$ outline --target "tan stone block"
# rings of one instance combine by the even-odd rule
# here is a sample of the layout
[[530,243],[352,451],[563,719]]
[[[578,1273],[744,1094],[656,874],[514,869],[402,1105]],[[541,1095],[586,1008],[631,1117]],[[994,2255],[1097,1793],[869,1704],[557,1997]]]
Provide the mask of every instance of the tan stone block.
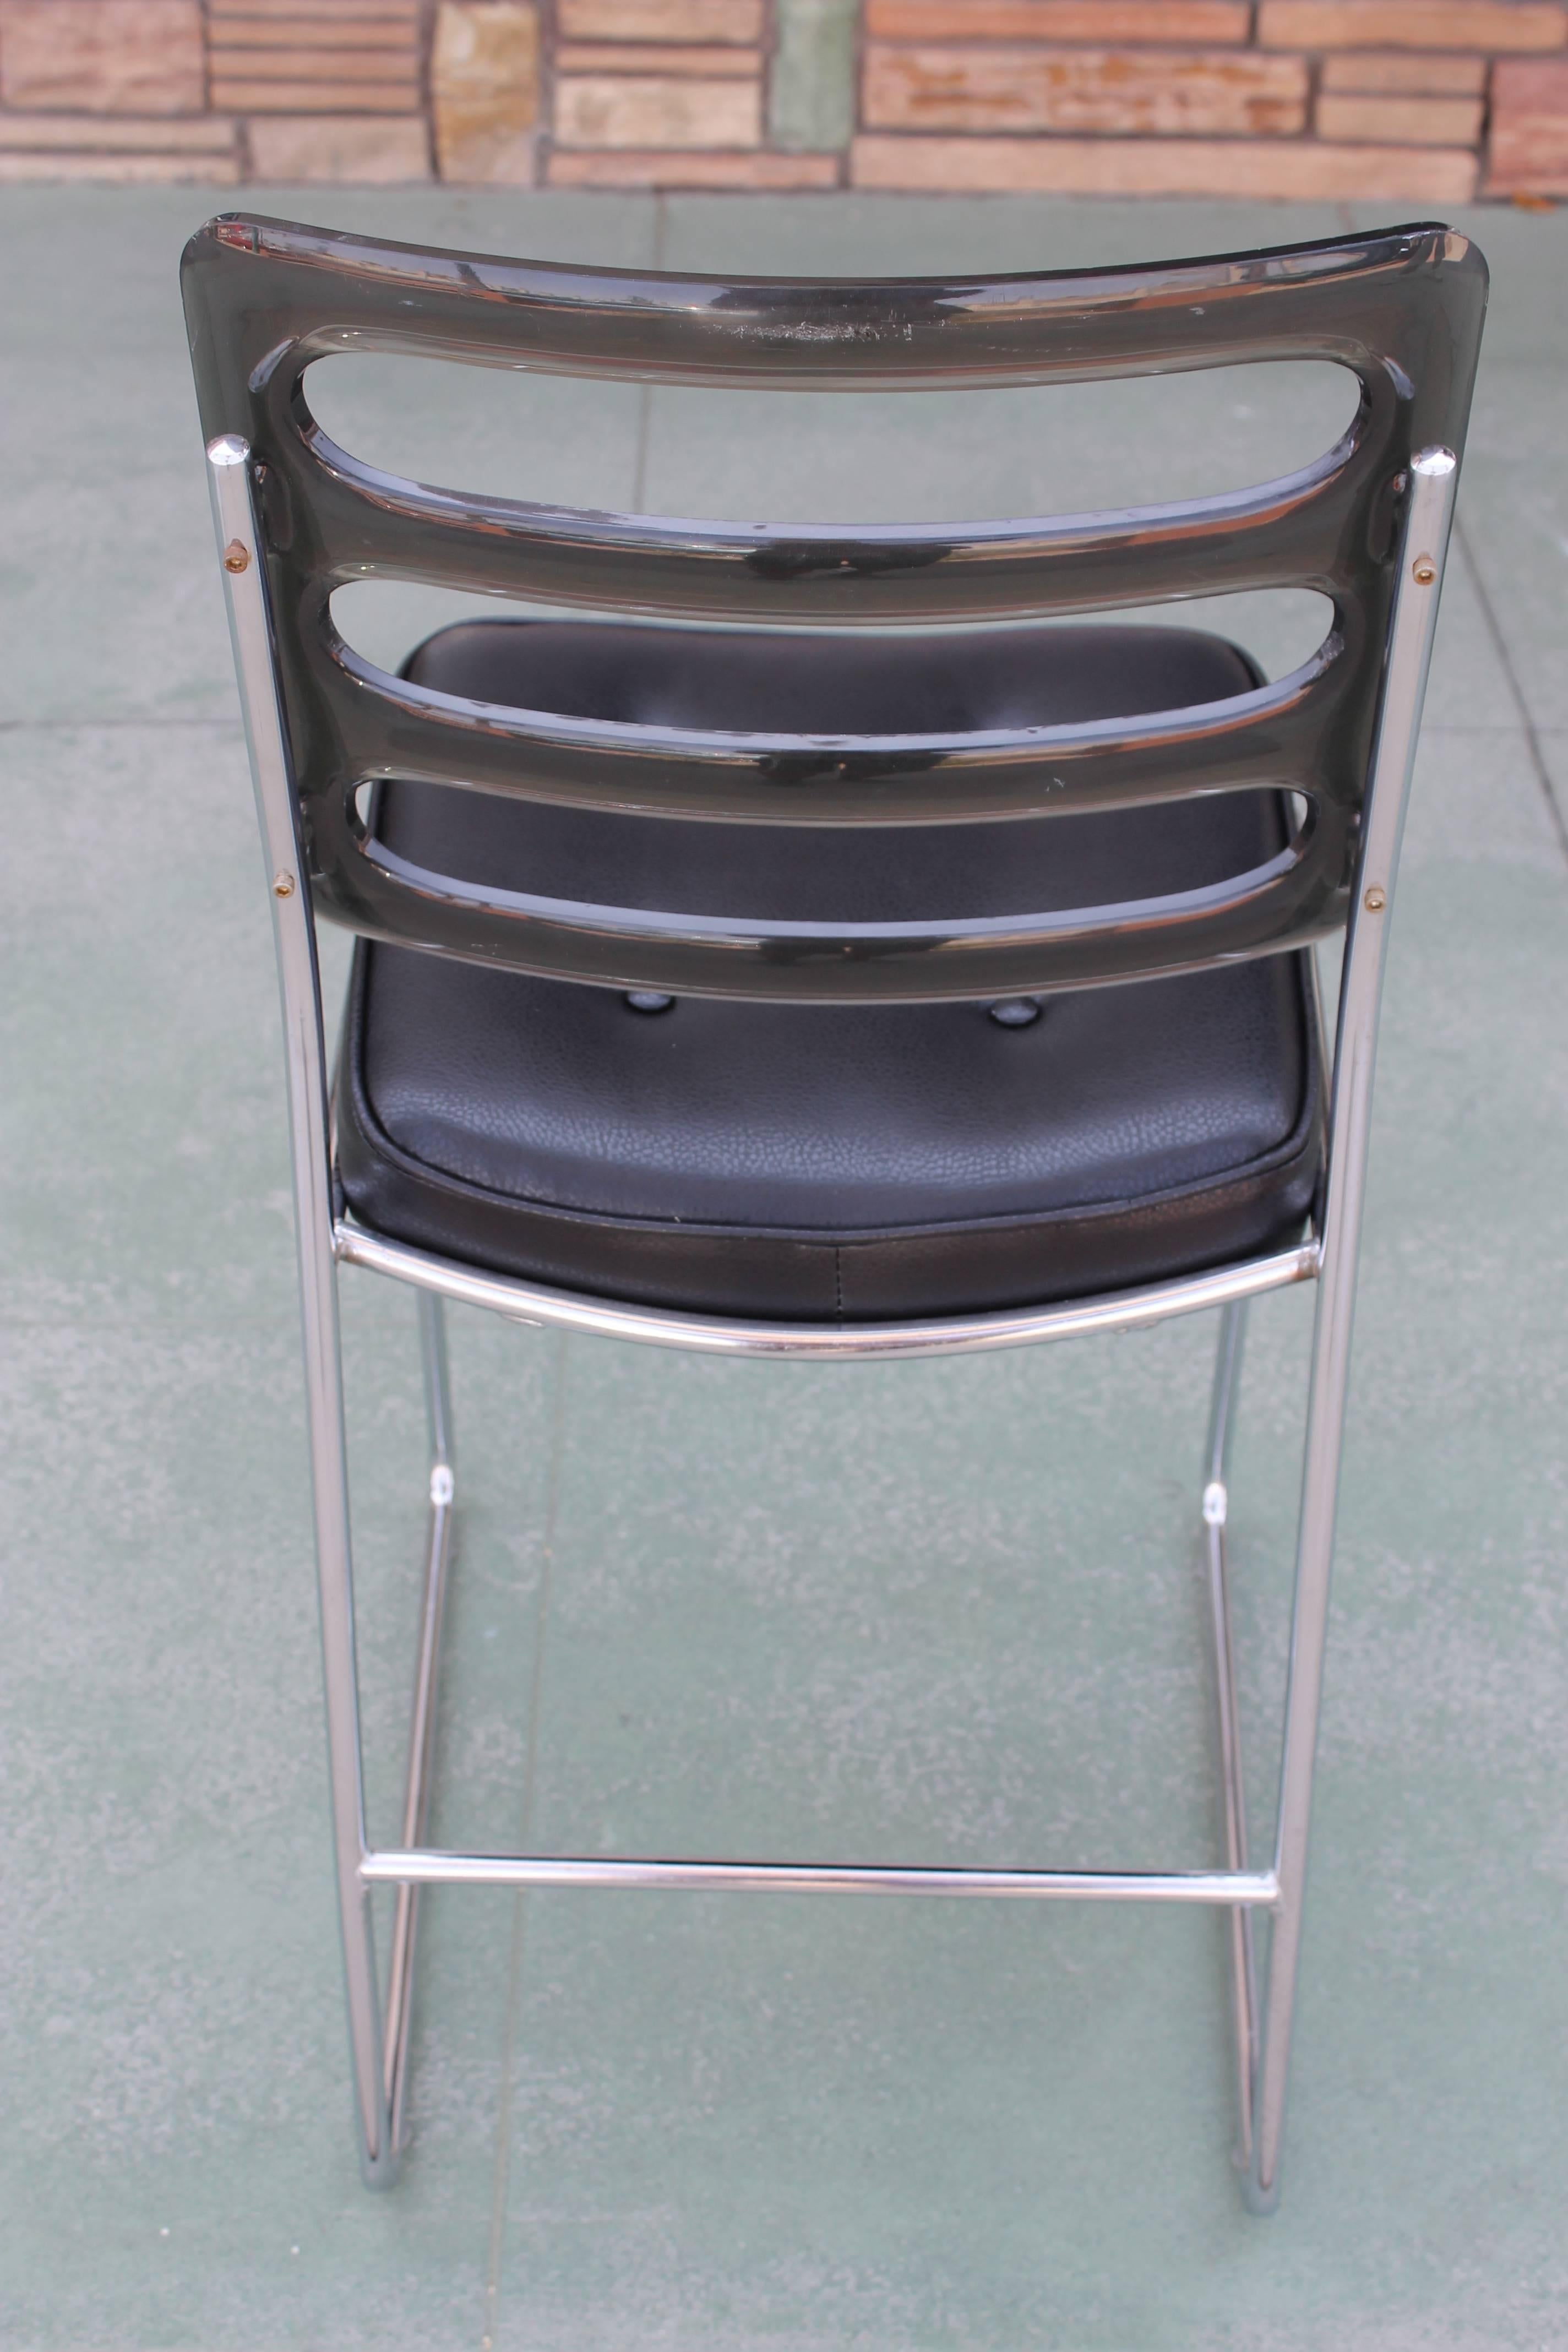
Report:
[[942,193],[1036,193],[1389,201],[1445,204],[1468,202],[1476,190],[1477,158],[1465,151],[1331,145],[1310,140],[1243,142],[1182,140],[942,138],[865,134],[853,142],[850,183],[863,188]]
[[540,66],[540,29],[537,7],[528,0],[442,0],[437,16],[431,59],[431,85],[435,94],[476,100],[489,94],[504,95],[514,104],[529,107],[528,126],[537,115]]
[[1568,195],[1568,62],[1544,61],[1527,65],[1509,61],[1497,66],[1493,77],[1491,130],[1487,193]]
[[540,26],[537,8],[522,0],[443,0],[437,20],[431,63],[432,112],[437,166],[443,180],[524,185],[533,181],[540,96]]
[[260,181],[388,184],[427,180],[430,174],[426,126],[421,116],[389,117],[304,115],[255,119],[248,126],[253,177]]
[[179,151],[159,153],[103,151],[94,152],[33,150],[29,151],[0,151],[0,184],[26,182],[82,182],[236,184],[240,176],[235,156]]
[[1245,43],[1250,30],[1250,9],[1242,0],[865,0],[867,36],[891,39],[969,41],[989,39],[1170,45],[1192,43]]
[[1491,52],[1542,51],[1562,47],[1568,37],[1568,11],[1552,0],[1262,0],[1258,37],[1262,47],[1303,49],[1411,47]]
[[195,0],[6,0],[0,11],[0,90],[7,106],[105,112],[170,114],[202,110],[205,98],[201,16]]
[[1325,58],[1321,70],[1321,87],[1326,91],[1393,92],[1434,95],[1479,96],[1485,92],[1487,59],[1449,54],[1352,52]]
[[1296,131],[1305,125],[1309,78],[1303,59],[1251,53],[979,47],[964,49],[872,45],[866,57],[863,118],[870,129],[1098,131],[1156,134],[1279,134]]
[[676,152],[557,150],[551,157],[547,176],[552,185],[775,190],[831,188],[840,184],[840,159],[837,154],[784,153],[769,152],[744,153]]
[[506,126],[490,105],[449,100],[433,114],[437,173],[443,181],[457,184],[531,185],[536,178],[537,130]]
[[739,47],[656,45],[652,44],[563,43],[556,47],[553,61],[556,73],[628,73],[746,79],[761,71],[757,50]]
[[235,143],[235,124],[222,117],[175,119],[162,117],[138,118],[41,112],[28,115],[0,115],[0,152],[47,150],[58,152],[86,150],[113,153],[162,152],[196,156],[232,154]]
[[746,81],[602,76],[562,78],[555,86],[554,135],[563,146],[689,150],[760,146],[762,131],[760,79]]
[[737,44],[753,44],[762,40],[764,26],[763,0],[557,0],[557,33],[561,40],[656,41]]
[[1315,130],[1323,139],[1437,146],[1477,143],[1481,131],[1483,102],[1478,99],[1372,94],[1322,94],[1316,109]]

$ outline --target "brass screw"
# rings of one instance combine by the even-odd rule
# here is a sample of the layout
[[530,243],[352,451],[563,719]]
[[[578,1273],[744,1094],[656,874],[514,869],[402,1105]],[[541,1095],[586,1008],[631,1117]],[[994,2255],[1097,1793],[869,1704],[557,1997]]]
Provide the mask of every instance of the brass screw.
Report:
[[1385,893],[1383,888],[1374,886],[1366,891],[1363,903],[1367,911],[1373,913],[1382,911],[1386,904]]
[[250,558],[249,551],[244,544],[237,540],[232,540],[225,548],[222,560],[226,570],[234,574],[241,573],[248,568]]
[[279,871],[275,877],[272,887],[276,897],[285,900],[292,895],[295,887],[295,877],[288,871]]
[[1422,554],[1413,563],[1413,576],[1417,584],[1425,586],[1433,584],[1437,575],[1435,561],[1428,555]]

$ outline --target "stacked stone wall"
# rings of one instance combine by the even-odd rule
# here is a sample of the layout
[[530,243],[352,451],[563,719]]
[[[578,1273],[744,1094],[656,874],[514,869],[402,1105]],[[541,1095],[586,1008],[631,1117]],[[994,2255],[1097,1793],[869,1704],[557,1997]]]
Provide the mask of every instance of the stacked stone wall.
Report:
[[0,0],[0,179],[403,182],[642,187],[1210,194],[1449,205],[1488,195],[1540,203],[1568,194],[1568,0]]

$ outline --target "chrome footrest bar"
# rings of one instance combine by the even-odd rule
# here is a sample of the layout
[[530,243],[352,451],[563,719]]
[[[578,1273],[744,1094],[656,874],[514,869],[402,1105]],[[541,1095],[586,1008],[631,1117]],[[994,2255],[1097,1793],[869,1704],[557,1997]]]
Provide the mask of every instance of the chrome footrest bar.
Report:
[[980,1870],[605,1858],[538,1858],[420,1850],[367,1852],[359,1865],[362,1882],[368,1885],[459,1885],[522,1887],[605,1887],[670,1891],[739,1891],[1121,1901],[1272,1907],[1278,1900],[1278,1881],[1272,1873],[1236,1872],[1140,1873]]
[[336,1259],[518,1321],[658,1346],[758,1358],[898,1359],[984,1350],[1144,1327],[1170,1317],[1223,1306],[1317,1276],[1321,1254],[1316,1237],[1283,1253],[1110,1297],[987,1313],[881,1323],[794,1324],[712,1317],[574,1293],[483,1271],[378,1235],[342,1218],[332,1233]]

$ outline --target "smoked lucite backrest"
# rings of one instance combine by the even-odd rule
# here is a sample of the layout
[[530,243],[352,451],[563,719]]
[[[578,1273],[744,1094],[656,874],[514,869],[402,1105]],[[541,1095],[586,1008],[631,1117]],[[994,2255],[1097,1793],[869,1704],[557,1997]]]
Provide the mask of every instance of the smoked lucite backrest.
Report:
[[[1128,980],[1299,947],[1342,925],[1352,885],[1412,454],[1462,446],[1485,304],[1486,268],[1464,236],[1435,225],[1162,267],[940,280],[742,280],[499,260],[226,215],[193,237],[184,258],[184,296],[204,434],[248,445],[279,688],[316,910],[368,935],[562,979],[698,993],[831,1002],[1006,996]],[[1337,445],[1288,477],[1211,498],[1073,517],[852,529],[708,523],[576,511],[427,487],[385,474],[332,444],[310,414],[303,378],[312,362],[342,352],[382,352],[658,383],[861,392],[1045,384],[1272,361],[1341,362],[1360,379],[1359,412]],[[331,618],[333,591],[368,578],[412,581],[658,619],[859,628],[1075,614],[1243,590],[1309,588],[1332,600],[1333,625],[1313,658],[1278,682],[1197,709],[1083,725],[933,737],[814,734],[731,735],[500,708],[428,691],[380,671],[343,642]],[[1306,814],[1285,849],[1253,872],[1163,898],[1047,914],[919,924],[769,922],[565,902],[461,882],[398,861],[366,828],[363,785],[396,777],[595,809],[752,824],[896,827],[1079,814],[1220,791],[1278,789],[1300,794]]]

